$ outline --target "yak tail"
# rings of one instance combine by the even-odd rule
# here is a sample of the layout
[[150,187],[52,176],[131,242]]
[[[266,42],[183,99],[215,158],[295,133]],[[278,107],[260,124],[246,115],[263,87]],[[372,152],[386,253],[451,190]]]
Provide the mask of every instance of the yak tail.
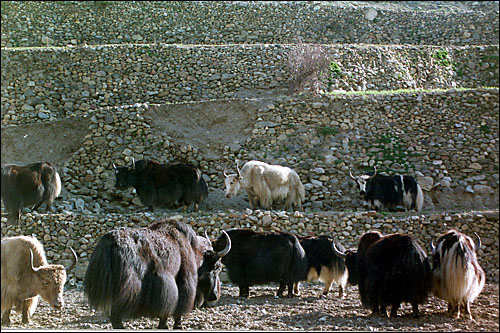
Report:
[[[426,299],[431,290],[432,278],[431,267],[429,259],[423,250],[417,245],[409,243],[402,246],[407,248],[401,250],[402,255],[401,262],[402,266],[400,267],[401,271],[397,273],[403,274],[393,283],[403,288],[396,294],[405,295],[409,298],[404,301],[411,302],[415,302],[422,304]],[[400,280],[398,284],[397,280]]]
[[135,276],[132,271],[134,268],[124,260],[119,252],[120,249],[111,233],[107,233],[101,239],[97,245],[90,259],[89,264],[84,279],[84,292],[88,297],[89,305],[93,308],[102,311],[106,314],[110,314],[112,309],[120,313],[125,317],[135,312],[134,306],[140,293],[140,284],[133,280]]
[[422,190],[420,186],[420,185],[417,184],[417,190],[416,203],[415,205],[416,211],[420,211],[422,209],[424,201],[424,195]]
[[302,181],[301,183],[299,179],[298,187],[298,191],[299,197],[301,202],[304,202],[305,198],[305,189],[302,183]]
[[50,169],[50,173],[46,176],[42,176],[42,181],[44,188],[43,198],[40,203],[36,206],[37,208],[43,203],[47,204],[48,206],[51,205],[55,198],[59,196],[61,192],[61,182],[60,177],[58,173],[55,168],[51,166]]
[[297,238],[293,246],[292,263],[291,275],[294,283],[298,283],[300,281],[306,280],[308,271],[308,262],[307,257],[305,251],[298,240]]

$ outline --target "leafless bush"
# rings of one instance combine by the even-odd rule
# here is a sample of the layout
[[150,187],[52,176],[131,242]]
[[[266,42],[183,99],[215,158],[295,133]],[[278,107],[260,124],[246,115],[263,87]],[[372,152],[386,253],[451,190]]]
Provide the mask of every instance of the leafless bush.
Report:
[[321,76],[329,72],[329,59],[326,47],[316,44],[304,44],[300,39],[292,48],[288,55],[288,64],[292,77],[292,81],[290,89],[291,93],[298,93],[308,88],[313,94],[317,94],[324,88],[321,80]]

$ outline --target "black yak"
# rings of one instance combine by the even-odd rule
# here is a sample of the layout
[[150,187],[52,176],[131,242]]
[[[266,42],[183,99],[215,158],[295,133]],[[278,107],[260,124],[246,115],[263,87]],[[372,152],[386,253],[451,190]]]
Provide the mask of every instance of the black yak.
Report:
[[377,174],[376,167],[373,174],[361,175],[356,177],[352,175],[351,170],[349,170],[349,175],[357,184],[361,194],[367,203],[369,208],[378,210],[385,209],[394,209],[398,206],[404,206],[406,212],[412,210],[418,211],[422,210],[424,199],[423,191],[416,181],[414,177],[407,175],[400,175],[390,176]]
[[181,163],[167,164],[162,164],[153,160],[140,160],[136,162],[132,158],[132,163],[131,167],[117,167],[113,164],[115,171],[116,181],[115,187],[119,189],[125,189],[129,187],[134,187],[143,205],[152,211],[154,207],[163,206],[170,208],[175,208],[181,206],[185,209],[192,204],[197,208],[200,203],[208,197],[208,187],[199,169],[190,164]]
[[48,210],[56,197],[60,196],[61,188],[61,182],[60,177],[54,166],[48,162],[39,162],[24,166],[12,165],[14,164],[2,166],[1,177],[1,197],[8,215],[8,220],[9,224],[19,224],[20,218],[20,211],[23,207],[34,206],[32,210],[37,210],[42,204],[46,204],[46,210]]
[[[288,297],[293,297],[293,285],[301,280],[307,273],[307,259],[305,253],[296,236],[287,232],[258,232],[248,229],[231,229],[226,232],[232,240],[231,252],[221,260],[226,267],[229,279],[235,284],[239,286],[239,297],[249,297],[249,286],[274,282],[279,283],[277,296],[282,297],[284,289],[288,286]],[[220,250],[226,245],[226,240],[219,236],[213,245],[215,251]]]
[[124,227],[113,230],[102,236],[91,256],[84,280],[84,291],[87,296],[91,307],[105,312],[110,318],[113,328],[123,328],[122,318],[159,317],[158,329],[167,328],[167,318],[174,317],[174,329],[181,329],[181,316],[206,303],[218,300],[220,296],[220,281],[218,275],[222,267],[219,259],[227,254],[231,248],[231,241],[227,236],[227,246],[219,252],[213,251],[209,240],[196,235],[189,225],[175,220],[164,220],[155,222],[146,228],[130,228]]
[[401,303],[406,302],[412,305],[414,317],[419,317],[418,305],[425,302],[431,289],[431,268],[429,260],[425,252],[411,235],[396,233],[383,236],[378,231],[372,231],[364,234],[360,239],[357,251],[349,250],[342,252],[333,245],[333,249],[336,254],[345,260],[349,275],[348,282],[353,285],[359,285],[359,292],[362,304],[373,311],[373,315],[378,313],[387,316],[386,307],[391,305],[391,317],[396,317]]
[[481,246],[481,240],[476,233],[477,244],[474,244],[472,238],[456,230],[452,229],[447,232],[438,239],[436,246],[431,242],[433,267],[432,272],[433,278],[432,291],[434,295],[448,302],[448,312],[452,315],[456,314],[457,320],[460,316],[460,308],[461,306],[472,321],[473,319],[470,309],[470,305],[481,292],[485,283],[485,273],[479,264],[477,259],[476,252]]

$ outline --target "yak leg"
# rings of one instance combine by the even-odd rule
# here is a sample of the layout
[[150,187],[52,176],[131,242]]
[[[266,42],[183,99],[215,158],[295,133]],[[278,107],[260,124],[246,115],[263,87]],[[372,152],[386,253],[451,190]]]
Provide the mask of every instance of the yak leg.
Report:
[[9,326],[10,326],[10,316],[11,308],[9,308],[4,310],[3,309],[1,316],[1,325],[6,327]]
[[339,286],[339,298],[342,299],[344,298],[344,289],[342,285],[340,283]]
[[20,220],[20,211],[23,205],[22,196],[17,191],[13,191],[13,193],[10,193],[10,197],[14,198],[18,198],[16,199],[11,199],[6,196],[1,198],[4,203],[5,209],[8,214],[7,215],[7,220],[10,225],[14,225],[19,224]]
[[470,320],[473,321],[474,321],[474,320],[471,313],[470,308],[470,303],[468,301],[464,301],[463,306],[465,309],[465,314],[467,314],[468,315]]
[[30,322],[30,318],[33,314],[38,304],[39,296],[34,296],[36,297],[29,298],[22,301],[21,302],[22,322],[24,323],[28,323]]
[[299,283],[300,282],[296,282],[294,285],[294,293],[296,296],[300,296]]
[[177,318],[174,319],[174,324],[173,328],[174,330],[179,329],[177,330],[182,330],[182,328],[181,317]]
[[[329,292],[332,284],[333,282],[333,274],[329,273],[329,275],[327,281],[325,281],[325,285],[322,294],[326,296]],[[323,267],[322,269],[324,269]]]
[[261,197],[261,206],[265,209],[270,210],[272,207],[272,203],[271,192],[268,187],[267,189],[264,189],[264,195],[262,199]]
[[277,294],[278,297],[283,297],[283,293],[286,287],[286,284],[284,282],[280,282],[279,288]]
[[243,297],[248,298],[249,296],[249,286],[245,286],[239,285],[239,297]]
[[157,198],[156,187],[155,189],[154,185],[150,179],[146,178],[141,181],[138,185],[136,189],[142,203],[145,206],[151,211],[153,211],[153,206],[155,206]]
[[288,289],[288,293],[287,297],[292,298],[294,296],[293,291],[294,284],[295,283],[291,282],[287,284]]
[[159,323],[157,329],[168,329],[167,320],[167,318],[162,318],[162,316],[159,320]]
[[[391,311],[390,316],[393,317],[397,317],[397,312],[400,306],[400,303],[398,302],[394,302],[391,307]],[[418,305],[417,307],[417,312],[418,310]]]
[[254,195],[253,193],[247,192],[249,201],[249,203],[252,209],[254,209],[258,208],[259,204],[259,200],[258,196]]
[[449,302],[448,305],[448,313],[452,316],[454,316],[456,313],[456,318],[458,319],[460,318],[460,314],[459,303],[454,304],[456,303]]
[[121,316],[122,315],[118,314],[112,310],[112,312],[110,316],[110,319],[112,326],[113,329],[124,329],[124,327]]
[[420,316],[419,310],[418,307],[418,303],[414,302],[416,303],[412,303],[413,313],[413,317],[415,318],[419,318]]

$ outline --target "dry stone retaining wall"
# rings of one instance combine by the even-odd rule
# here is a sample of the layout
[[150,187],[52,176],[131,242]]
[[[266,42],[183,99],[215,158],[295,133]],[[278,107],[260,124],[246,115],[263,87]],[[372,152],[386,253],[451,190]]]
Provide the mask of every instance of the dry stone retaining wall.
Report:
[[[142,102],[158,104],[216,99],[235,98],[243,91],[277,91],[289,89],[291,85],[291,75],[286,59],[293,45],[174,46],[165,45],[133,45],[45,49],[2,49],[1,113],[3,125],[10,124],[51,121],[73,115],[80,116],[98,107],[126,105]],[[499,68],[498,63],[498,46],[433,47],[429,46],[404,47],[400,46],[379,46],[331,45],[325,46],[332,60],[340,66],[340,73],[325,77],[323,83],[327,91],[343,90],[348,91],[414,89],[447,89],[455,87],[477,88],[484,86],[498,87]],[[448,63],[436,59],[436,52],[445,51]]]
[[[158,112],[168,113],[169,105],[154,105],[142,104],[113,108],[108,107],[89,112],[91,124],[81,147],[64,165],[61,172],[66,189],[74,194],[93,197],[101,206],[112,200],[131,202],[134,194],[114,190],[114,176],[111,164],[124,165],[130,163],[131,158],[153,158],[162,162],[189,161],[201,167],[210,188],[223,188],[223,169],[234,169],[236,159],[246,162],[251,159],[263,160],[269,163],[286,165],[296,169],[306,187],[306,207],[328,210],[355,209],[363,205],[348,175],[349,168],[353,168],[355,173],[370,170],[376,165],[380,171],[416,175],[424,190],[453,191],[475,202],[474,207],[489,207],[498,203],[499,124],[498,119],[498,89],[474,89],[461,91],[356,96],[340,95],[311,98],[285,98],[269,103],[257,110],[248,139],[224,146],[218,155],[208,157],[207,147],[180,143],[156,126],[154,115]],[[433,209],[432,199],[427,198],[426,209]],[[238,100],[243,104],[251,105],[250,101]],[[184,105],[189,110],[189,102]]]
[[[479,262],[486,272],[488,283],[498,283],[499,244],[498,233],[499,211],[471,212],[449,212],[419,215],[397,214],[392,215],[378,214],[374,211],[362,212],[330,212],[288,213],[284,211],[264,211],[247,209],[243,212],[223,212],[208,214],[170,216],[191,225],[197,234],[203,235],[206,230],[212,239],[216,238],[222,230],[233,228],[249,228],[259,231],[275,231],[284,230],[303,235],[311,234],[336,236],[346,248],[356,247],[360,236],[367,231],[376,229],[384,234],[402,232],[414,235],[430,255],[430,239],[436,241],[439,236],[452,227],[472,236],[474,231],[480,236],[483,244],[478,253]],[[70,260],[69,247],[73,247],[80,257],[80,263],[76,270],[69,274],[69,285],[81,285],[90,256],[100,237],[107,232],[120,227],[144,227],[161,217],[148,213],[137,213],[132,215],[120,214],[29,214],[26,219],[27,225],[22,234],[35,236],[43,243],[49,262],[67,265]],[[2,236],[14,236],[20,234],[21,230],[2,223]]]
[[295,43],[299,38],[308,43],[327,43],[409,44],[418,45],[459,45],[498,44],[499,29],[498,3],[494,1],[466,1],[459,5],[419,2],[411,1],[393,8],[389,2],[327,2],[295,1],[291,2],[273,1],[258,2],[234,1],[215,2],[207,1],[144,1],[138,2],[116,1],[59,1],[55,2],[10,1],[2,3],[2,47],[99,44],[150,43],[210,44],[251,43]]

